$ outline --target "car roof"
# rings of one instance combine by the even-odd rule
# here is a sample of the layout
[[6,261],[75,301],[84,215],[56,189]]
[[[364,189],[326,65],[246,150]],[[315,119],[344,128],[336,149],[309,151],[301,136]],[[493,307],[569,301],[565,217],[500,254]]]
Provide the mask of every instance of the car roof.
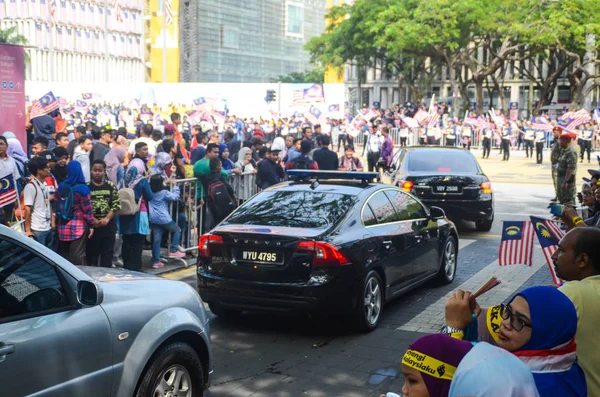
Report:
[[389,187],[391,186],[383,183],[365,183],[360,181],[348,180],[319,180],[317,186],[313,188],[311,181],[287,181],[273,186],[263,191],[273,190],[298,191],[304,191],[325,192],[350,195],[356,196],[366,191],[374,191],[384,187]]
[[472,153],[461,148],[460,147],[440,146],[412,146],[410,147],[403,148],[403,150],[408,151],[414,151],[435,150],[454,151],[458,151],[466,153]]

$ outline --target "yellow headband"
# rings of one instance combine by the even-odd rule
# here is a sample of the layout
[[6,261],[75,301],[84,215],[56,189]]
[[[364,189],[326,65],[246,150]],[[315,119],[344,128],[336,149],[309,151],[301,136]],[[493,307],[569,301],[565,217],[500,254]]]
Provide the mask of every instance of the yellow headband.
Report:
[[416,351],[408,349],[403,358],[402,363],[421,372],[433,377],[444,380],[451,381],[456,369],[456,367]]

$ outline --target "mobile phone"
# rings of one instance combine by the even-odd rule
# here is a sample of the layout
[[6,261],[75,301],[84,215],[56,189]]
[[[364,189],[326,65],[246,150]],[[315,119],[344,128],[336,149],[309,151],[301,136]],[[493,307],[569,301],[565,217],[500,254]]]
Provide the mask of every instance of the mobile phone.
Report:
[[559,216],[562,215],[564,205],[555,203],[551,205],[550,209],[550,213],[553,215]]

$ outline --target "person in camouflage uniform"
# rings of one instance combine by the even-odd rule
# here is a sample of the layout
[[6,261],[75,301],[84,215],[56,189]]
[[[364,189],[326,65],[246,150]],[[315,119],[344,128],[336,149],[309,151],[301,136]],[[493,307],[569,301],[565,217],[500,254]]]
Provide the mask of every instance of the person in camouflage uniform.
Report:
[[555,201],[558,199],[559,185],[558,187],[556,172],[557,174],[557,167],[558,161],[562,151],[559,140],[561,131],[560,127],[553,127],[553,144],[550,157],[551,159],[551,169],[554,189],[555,191],[555,198],[551,201]]
[[578,152],[573,146],[572,141],[576,136],[576,134],[564,131],[560,136],[560,145],[562,149],[557,165],[557,179],[558,195],[557,199],[560,204],[575,204],[575,196],[576,190],[575,181],[575,177],[578,161]]

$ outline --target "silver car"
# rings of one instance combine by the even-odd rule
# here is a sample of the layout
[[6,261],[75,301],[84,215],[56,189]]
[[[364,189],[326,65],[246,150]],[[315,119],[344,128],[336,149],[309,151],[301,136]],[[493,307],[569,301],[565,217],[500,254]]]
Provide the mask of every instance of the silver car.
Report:
[[166,396],[202,396],[209,385],[212,372],[210,338],[208,318],[201,300],[193,288],[185,284],[141,273],[101,268],[78,268],[42,245],[4,226],[0,226],[0,384],[5,392],[15,396],[136,396],[143,397]]

